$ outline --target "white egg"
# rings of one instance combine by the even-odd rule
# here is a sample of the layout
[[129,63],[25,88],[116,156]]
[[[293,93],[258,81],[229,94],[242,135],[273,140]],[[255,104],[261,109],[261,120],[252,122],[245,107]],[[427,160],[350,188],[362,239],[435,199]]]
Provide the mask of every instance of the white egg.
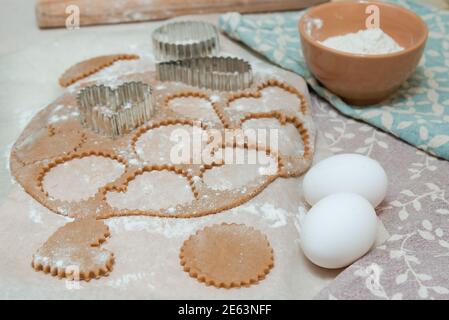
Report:
[[375,242],[377,235],[378,220],[375,211],[369,202],[364,198],[357,194],[351,193],[338,193],[326,197],[313,206],[302,220],[300,229],[301,245],[304,253],[312,262],[321,267],[333,269],[347,266],[368,252]]
[[318,163],[309,170],[305,176],[303,183],[304,197],[309,204],[313,205],[325,197],[334,193],[345,192],[356,193],[364,197],[375,207],[382,202],[386,194],[388,182],[387,176],[381,165],[375,160],[363,155],[355,154],[340,154],[328,158]]

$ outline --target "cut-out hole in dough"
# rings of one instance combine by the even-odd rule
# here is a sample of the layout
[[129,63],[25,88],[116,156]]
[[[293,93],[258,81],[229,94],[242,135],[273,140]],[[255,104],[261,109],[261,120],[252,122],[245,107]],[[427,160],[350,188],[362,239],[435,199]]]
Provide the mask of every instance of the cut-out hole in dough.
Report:
[[[198,144],[199,139],[207,139],[205,131],[199,127],[195,127],[188,125],[173,125],[163,126],[152,129],[149,130],[140,136],[136,142],[135,149],[138,156],[143,160],[150,164],[157,164],[161,165],[168,164],[178,164],[188,162],[190,162],[193,156],[194,142],[196,147]],[[190,145],[185,148],[181,146],[181,144],[190,142]],[[194,135],[197,140],[195,143],[194,141]],[[181,161],[185,157],[187,161]]]
[[95,195],[99,188],[117,179],[123,174],[125,167],[122,163],[106,157],[98,156],[90,156],[82,158],[76,158],[58,165],[50,170],[44,177],[43,182],[43,189],[47,192],[49,197],[65,201],[79,201],[87,199]]
[[278,167],[275,158],[269,155],[267,155],[265,151],[258,151],[254,149],[236,148],[225,147],[227,148],[217,150],[214,157],[218,163],[220,159],[223,159],[225,164],[208,170],[204,173],[203,178],[204,183],[214,190],[227,190],[236,189],[244,186],[258,177],[266,175],[272,175],[276,174]]
[[179,204],[189,203],[194,200],[194,196],[187,179],[183,176],[171,171],[163,170],[165,171],[149,171],[137,176],[134,180],[130,181],[126,192],[108,192],[106,196],[106,200],[112,207],[120,210],[124,209],[145,211],[175,208]]
[[207,100],[203,98],[199,97],[178,97],[170,100],[168,104],[169,108],[179,114],[187,117],[192,119],[199,120],[207,122],[212,122],[216,123],[221,121],[220,120],[215,112],[211,103]]
[[[283,125],[275,118],[262,118],[258,119],[250,119],[246,121],[242,124],[243,129],[278,129],[278,151],[284,155],[288,155],[293,156],[303,155],[304,151],[304,145],[300,134],[295,126],[291,123],[287,123]],[[273,149],[277,149],[273,146],[270,146],[269,138],[266,141],[258,141],[258,143],[269,147]],[[270,137],[269,136],[268,132],[266,137]]]
[[229,104],[229,107],[237,111],[246,112],[268,112],[276,110],[287,110],[291,112],[300,111],[300,105],[301,101],[296,95],[285,90],[281,88],[273,86],[274,87],[268,87],[260,91],[262,96],[259,98],[248,98],[244,97],[236,99]]

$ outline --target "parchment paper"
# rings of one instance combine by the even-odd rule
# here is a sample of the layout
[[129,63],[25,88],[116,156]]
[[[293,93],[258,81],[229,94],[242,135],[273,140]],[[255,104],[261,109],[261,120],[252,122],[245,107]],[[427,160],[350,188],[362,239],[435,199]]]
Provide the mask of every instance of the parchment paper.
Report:
[[[202,218],[185,220],[139,217],[115,218],[106,221],[111,229],[112,236],[104,246],[115,253],[116,261],[113,272],[108,277],[86,283],[81,281],[79,289],[67,289],[74,285],[33,270],[30,265],[32,253],[59,227],[70,221],[47,210],[25,193],[18,184],[14,184],[0,207],[0,256],[0,298],[33,298],[44,299],[79,298],[83,299],[94,298],[187,298],[288,299],[311,298],[333,280],[341,270],[324,270],[309,263],[300,250],[297,227],[298,216],[306,211],[301,194],[301,178],[278,179],[251,201],[235,209]],[[240,222],[256,227],[268,236],[275,253],[275,266],[266,279],[259,284],[248,288],[226,290],[207,287],[183,272],[178,259],[179,249],[183,241],[196,230],[206,225],[222,222]],[[300,77],[268,65],[243,52],[227,40],[223,39],[224,52],[238,54],[251,60],[256,70],[267,73],[280,74],[288,82],[300,88],[302,92],[307,92],[306,85]],[[109,77],[118,72],[142,71],[143,66],[132,62],[119,63],[90,78]],[[147,31],[133,35],[134,41],[139,40],[133,51],[147,58],[147,68],[153,68],[147,45],[139,46],[146,41]],[[330,150],[318,135],[315,161],[330,155]],[[388,236],[380,225],[379,243]],[[33,63],[52,65],[48,59],[41,58]],[[32,90],[39,91],[37,86]]]

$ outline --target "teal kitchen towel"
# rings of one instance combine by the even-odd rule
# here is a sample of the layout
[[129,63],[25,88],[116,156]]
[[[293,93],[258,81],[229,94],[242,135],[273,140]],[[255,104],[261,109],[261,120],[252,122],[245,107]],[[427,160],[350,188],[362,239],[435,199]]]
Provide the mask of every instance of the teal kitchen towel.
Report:
[[221,29],[231,37],[241,41],[256,51],[264,55],[271,61],[304,77],[309,84],[318,94],[326,99],[336,108],[345,115],[364,121],[392,134],[417,147],[430,153],[449,160],[449,11],[440,10],[416,3],[410,0],[393,1],[412,10],[422,17],[429,29],[429,37],[423,57],[416,71],[392,98],[379,104],[360,108],[356,108],[349,105],[320,85],[312,76],[308,70],[301,52],[298,25],[298,20],[303,12],[293,12],[269,14],[247,15],[241,15],[237,13],[229,13],[221,16],[219,22]]

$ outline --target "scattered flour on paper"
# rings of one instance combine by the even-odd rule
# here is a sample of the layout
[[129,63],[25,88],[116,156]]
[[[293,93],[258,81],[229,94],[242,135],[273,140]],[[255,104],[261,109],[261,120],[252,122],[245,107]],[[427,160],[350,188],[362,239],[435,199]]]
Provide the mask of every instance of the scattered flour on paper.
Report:
[[298,212],[296,213],[294,221],[296,229],[297,229],[298,233],[302,232],[301,231],[302,221],[306,215],[307,213],[307,209],[303,206],[298,206]]
[[298,205],[298,210],[296,214],[295,213],[294,224],[296,229],[298,233],[298,237],[295,241],[299,246],[301,242],[301,230],[302,222],[307,213],[307,211],[306,207],[300,205],[299,207]]
[[[193,233],[198,229],[202,227],[190,219],[174,221],[170,219],[162,218],[129,216],[131,217],[118,217],[109,219],[105,221],[112,233],[121,232],[130,232],[141,231],[159,234],[167,238],[185,237]],[[261,205],[248,204],[237,207],[231,210],[234,214],[239,212],[243,212],[256,215],[268,223],[271,228],[278,228],[287,225],[287,218],[290,214],[284,209],[275,207],[272,203],[265,203]],[[201,218],[201,224],[209,224],[213,216]]]
[[281,208],[276,208],[273,204],[269,203],[265,203],[262,205],[258,205],[251,204],[245,205],[232,209],[234,211],[243,211],[252,214],[260,216],[262,219],[266,220],[270,223],[270,227],[275,228],[281,227],[287,225],[287,217],[289,214],[287,211]]
[[380,28],[373,28],[369,29],[361,30],[355,33],[350,33],[338,36],[331,37],[319,42],[325,46],[340,51],[356,54],[372,55],[394,53],[403,50],[404,48],[400,46],[397,42]]
[[[14,144],[15,143],[11,143],[7,145],[6,144],[3,155],[4,162],[5,160],[5,165],[7,172],[10,172],[10,156],[12,148]],[[15,181],[11,175],[11,180],[12,182]]]
[[34,223],[38,224],[42,224],[42,219],[41,212],[38,210],[33,206],[29,206],[29,210],[28,212],[30,220]]
[[142,272],[137,272],[139,273],[135,273],[125,274],[116,279],[110,280],[106,283],[111,287],[116,288],[121,288],[119,287],[125,286],[133,282],[139,282],[143,280],[147,277],[147,274]]
[[144,231],[163,235],[167,238],[184,237],[194,232],[199,226],[189,220],[177,220],[174,224],[172,220],[164,218],[131,216],[129,217],[119,217],[106,220],[105,222],[113,233],[123,231],[131,232],[136,231]]

